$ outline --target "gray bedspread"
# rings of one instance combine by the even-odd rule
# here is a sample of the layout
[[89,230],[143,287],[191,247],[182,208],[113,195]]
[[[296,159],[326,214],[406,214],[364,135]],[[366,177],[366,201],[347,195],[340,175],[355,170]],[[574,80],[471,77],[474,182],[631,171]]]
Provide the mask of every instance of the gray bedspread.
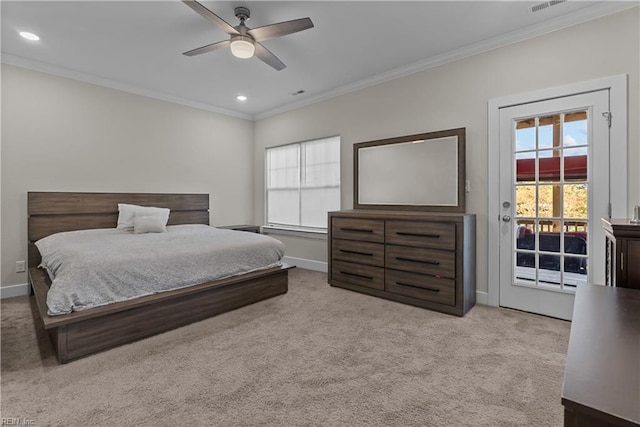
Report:
[[252,233],[220,229],[204,225],[180,225],[167,227],[166,233],[133,234],[129,231],[114,229],[86,230],[58,233],[35,242],[42,256],[41,266],[47,270],[52,282],[47,298],[48,311],[50,315],[59,315],[169,290],[176,289],[253,271],[279,266],[285,250],[284,244],[268,236]]

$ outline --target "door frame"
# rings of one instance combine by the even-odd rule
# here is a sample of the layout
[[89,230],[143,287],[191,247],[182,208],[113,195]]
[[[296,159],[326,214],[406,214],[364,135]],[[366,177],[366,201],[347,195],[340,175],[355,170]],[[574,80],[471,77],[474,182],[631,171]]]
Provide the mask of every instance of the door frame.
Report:
[[627,93],[628,77],[626,73],[614,76],[497,98],[488,100],[488,135],[487,139],[488,169],[487,183],[488,189],[488,207],[487,211],[488,235],[488,287],[487,304],[493,306],[499,306],[500,283],[499,278],[500,258],[499,254],[500,244],[500,194],[499,190],[500,176],[499,160],[500,152],[500,109],[530,103],[602,90],[609,90],[612,122],[609,132],[610,146],[610,184],[611,216],[626,218],[628,213],[627,208],[627,140],[628,136],[627,125]]

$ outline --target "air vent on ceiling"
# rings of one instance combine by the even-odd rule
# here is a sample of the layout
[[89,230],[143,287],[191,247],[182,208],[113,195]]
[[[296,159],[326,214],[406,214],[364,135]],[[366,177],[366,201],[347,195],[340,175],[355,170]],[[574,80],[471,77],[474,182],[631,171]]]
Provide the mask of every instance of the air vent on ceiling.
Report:
[[561,4],[567,1],[568,0],[549,0],[551,1],[546,1],[535,5],[531,7],[531,11],[535,13],[548,8],[551,7]]

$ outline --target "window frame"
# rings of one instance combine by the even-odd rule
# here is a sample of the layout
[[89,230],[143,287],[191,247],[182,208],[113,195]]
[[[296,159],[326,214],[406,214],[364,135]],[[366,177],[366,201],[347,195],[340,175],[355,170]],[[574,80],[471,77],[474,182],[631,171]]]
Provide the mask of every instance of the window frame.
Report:
[[[322,238],[326,236],[327,232],[327,226],[322,227],[318,227],[303,225],[281,224],[282,223],[269,222],[269,176],[270,172],[269,161],[269,150],[285,147],[298,146],[298,154],[297,158],[298,172],[298,216],[301,223],[302,207],[302,200],[301,193],[303,189],[302,180],[305,173],[303,166],[303,151],[302,146],[324,140],[338,139],[338,182],[337,189],[340,195],[338,201],[339,203],[338,210],[341,209],[341,187],[342,183],[341,176],[341,139],[340,135],[332,135],[330,136],[322,137],[278,145],[270,146],[265,148],[264,163],[264,178],[265,182],[264,189],[264,224],[263,229],[268,232],[283,232],[283,234],[291,234],[300,235],[306,237],[313,237]],[[332,186],[311,187],[312,188],[337,188]]]

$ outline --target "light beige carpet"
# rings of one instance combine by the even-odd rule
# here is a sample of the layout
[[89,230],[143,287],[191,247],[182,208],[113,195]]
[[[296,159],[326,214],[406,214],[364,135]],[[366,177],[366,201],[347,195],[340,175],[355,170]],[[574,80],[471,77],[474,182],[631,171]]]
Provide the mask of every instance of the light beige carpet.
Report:
[[561,387],[570,323],[510,310],[476,306],[462,319],[327,286],[325,274],[297,269],[290,272],[290,293],[188,326],[64,365],[58,365],[42,330],[34,325],[35,304],[25,296],[2,301],[1,372],[2,416],[33,420],[35,426],[63,426],[276,425],[560,426],[562,422]]

